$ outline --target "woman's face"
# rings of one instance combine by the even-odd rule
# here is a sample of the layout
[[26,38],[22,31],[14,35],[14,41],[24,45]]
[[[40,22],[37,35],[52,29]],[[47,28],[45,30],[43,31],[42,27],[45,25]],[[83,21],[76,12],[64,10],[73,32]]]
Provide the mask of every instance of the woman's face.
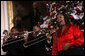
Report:
[[57,17],[57,22],[61,22],[58,24],[61,26],[65,25],[65,23],[64,16],[62,14],[58,14]]

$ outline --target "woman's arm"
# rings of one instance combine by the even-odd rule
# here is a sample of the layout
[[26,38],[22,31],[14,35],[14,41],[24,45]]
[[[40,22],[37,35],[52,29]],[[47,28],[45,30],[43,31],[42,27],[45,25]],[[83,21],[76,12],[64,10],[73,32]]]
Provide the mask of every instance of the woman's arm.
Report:
[[73,32],[74,38],[74,42],[73,42],[69,44],[72,45],[78,46],[84,43],[84,38],[83,34],[80,29],[76,26],[73,26]]

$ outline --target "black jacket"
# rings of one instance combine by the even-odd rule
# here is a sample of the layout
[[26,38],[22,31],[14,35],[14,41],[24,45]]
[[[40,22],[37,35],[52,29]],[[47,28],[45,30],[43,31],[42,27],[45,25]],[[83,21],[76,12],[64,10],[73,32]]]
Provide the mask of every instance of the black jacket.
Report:
[[[23,41],[22,42],[14,43],[6,46],[2,46],[3,51],[8,53],[5,55],[24,55],[24,49],[22,45]],[[8,40],[9,40],[13,38],[9,38]]]
[[[27,48],[26,47],[26,52],[24,52],[28,55],[46,55],[46,52],[45,45],[47,41],[45,40],[43,41],[38,43],[31,46]],[[39,35],[39,36],[35,38],[31,36],[28,41],[38,38],[41,36],[42,36],[44,35]],[[44,38],[46,38],[45,35]]]

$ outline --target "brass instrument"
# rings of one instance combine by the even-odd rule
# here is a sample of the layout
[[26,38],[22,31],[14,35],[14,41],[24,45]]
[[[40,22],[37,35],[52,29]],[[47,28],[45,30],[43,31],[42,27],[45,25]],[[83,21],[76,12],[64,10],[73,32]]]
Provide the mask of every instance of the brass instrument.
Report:
[[21,38],[17,38],[9,40],[7,42],[2,45],[5,46],[15,43],[19,42],[24,40],[23,37]]
[[[24,40],[24,35],[26,35],[30,33],[37,33],[34,31],[29,31],[31,32],[25,31],[24,32],[14,33],[9,33],[9,35],[15,35],[16,37],[16,38],[9,40],[5,43],[2,45],[5,46],[15,43],[19,42]],[[46,33],[47,32],[45,32],[43,36],[40,36],[40,37],[33,40],[27,42],[22,45],[26,48],[37,43],[38,43],[47,39],[46,37],[44,39],[44,36],[47,36]],[[45,31],[45,29],[41,29],[43,30],[39,30],[41,31],[39,32],[47,31],[48,32],[47,28]],[[17,34],[22,34],[20,36]]]
[[46,29],[42,29],[41,32],[44,30],[46,32],[42,35],[44,36],[41,36],[33,40],[27,42],[22,45],[26,48],[33,45],[43,41],[46,40],[47,40],[47,36],[50,35],[49,32],[50,31]]
[[[11,38],[10,35],[15,35],[16,38],[11,39],[10,40],[6,41],[7,42],[2,45],[5,46],[15,43],[19,42],[24,40],[24,35],[26,35],[33,32],[33,31],[28,32],[26,31],[22,32],[16,33],[10,33],[8,34],[10,38]],[[22,35],[17,35],[20,34]]]
[[26,48],[33,45],[43,41],[47,39],[45,36],[47,35],[44,35],[40,37],[33,40],[27,42],[22,45]]

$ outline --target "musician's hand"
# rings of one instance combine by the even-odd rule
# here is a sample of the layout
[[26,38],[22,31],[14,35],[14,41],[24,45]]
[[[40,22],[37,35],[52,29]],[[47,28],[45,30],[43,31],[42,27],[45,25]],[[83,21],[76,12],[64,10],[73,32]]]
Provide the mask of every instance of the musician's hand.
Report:
[[68,50],[70,46],[70,44],[69,43],[65,43],[63,47],[63,50]]
[[46,33],[47,39],[49,40],[53,39],[52,38],[49,33]]
[[29,32],[25,32],[24,37],[24,41],[27,42],[29,34],[27,33]]
[[8,39],[6,35],[3,39],[3,43],[5,43],[7,40]]
[[36,38],[37,36],[37,34],[33,33],[32,36]]

